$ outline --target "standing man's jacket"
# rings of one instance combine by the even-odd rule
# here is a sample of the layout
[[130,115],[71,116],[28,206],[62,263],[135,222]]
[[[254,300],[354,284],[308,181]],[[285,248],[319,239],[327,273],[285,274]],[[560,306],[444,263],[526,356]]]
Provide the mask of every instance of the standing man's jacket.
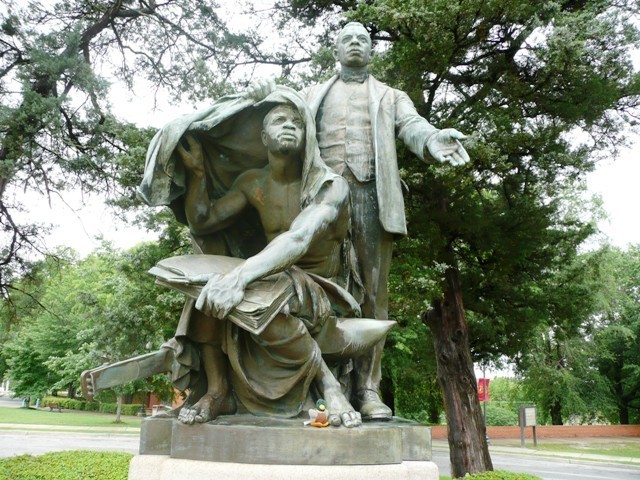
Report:
[[[369,75],[367,80],[369,95],[369,108],[374,145],[376,185],[381,224],[385,231],[395,234],[407,235],[404,204],[398,167],[395,140],[397,135],[410,150],[424,161],[427,139],[438,130],[418,114],[412,102],[405,93],[387,86]],[[302,92],[308,102],[313,115],[317,115],[322,102],[330,88],[339,77],[336,75],[326,82],[309,88]]]

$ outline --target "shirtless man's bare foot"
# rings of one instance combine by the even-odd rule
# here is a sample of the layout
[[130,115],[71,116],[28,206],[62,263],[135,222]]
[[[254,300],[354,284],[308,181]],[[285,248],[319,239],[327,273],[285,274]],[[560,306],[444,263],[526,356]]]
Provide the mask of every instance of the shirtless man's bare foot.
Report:
[[235,413],[236,409],[235,401],[231,395],[224,395],[216,397],[208,392],[197,402],[192,406],[183,406],[178,417],[179,421],[185,424],[204,423],[208,422],[216,418],[220,415]]
[[323,359],[319,372],[316,376],[316,381],[323,398],[328,404],[330,413],[329,420],[330,424],[334,426],[338,426],[342,425],[347,428],[352,428],[362,426],[362,421],[360,413],[356,411],[343,393],[340,384],[336,379],[326,364]]

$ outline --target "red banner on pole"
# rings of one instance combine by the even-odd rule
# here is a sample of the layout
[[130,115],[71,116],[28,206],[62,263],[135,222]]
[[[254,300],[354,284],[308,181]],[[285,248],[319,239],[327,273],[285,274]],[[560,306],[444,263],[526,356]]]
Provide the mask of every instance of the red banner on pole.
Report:
[[489,387],[490,379],[480,378],[478,381],[478,393],[479,401],[481,402],[485,401],[489,402],[490,400],[489,391]]

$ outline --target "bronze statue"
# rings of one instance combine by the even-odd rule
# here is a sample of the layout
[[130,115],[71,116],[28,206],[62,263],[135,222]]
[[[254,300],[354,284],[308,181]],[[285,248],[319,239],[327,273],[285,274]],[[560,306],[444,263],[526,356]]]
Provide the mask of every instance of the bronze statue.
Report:
[[[177,417],[184,423],[202,423],[236,411],[236,400],[252,414],[297,417],[312,392],[329,402],[331,425],[359,426],[362,420],[342,391],[341,386],[322,356],[345,361],[364,353],[384,336],[393,322],[344,321],[337,318],[360,316],[359,303],[346,291],[354,273],[343,259],[351,249],[347,236],[350,220],[348,183],[323,163],[317,144],[313,118],[302,98],[294,91],[281,86],[267,96],[254,92],[222,98],[206,111],[174,121],[158,133],[150,146],[141,195],[150,205],[170,204],[179,219],[186,221],[193,236],[196,253],[220,255],[251,248],[250,242],[235,242],[229,227],[244,219],[251,208],[258,216],[251,228],[265,236],[266,246],[218,273],[212,273],[227,257],[197,256],[174,264],[185,267],[183,284],[205,283],[195,301],[188,300],[174,338],[164,345],[162,351],[82,374],[87,393],[153,373],[170,370],[176,386],[192,391]],[[283,274],[292,292],[274,312],[260,329],[252,329],[241,323],[224,320],[245,300],[245,291],[260,281],[270,286],[282,283]],[[249,314],[245,322],[258,321]],[[197,264],[207,261],[212,268]]]
[[[168,278],[159,273],[159,282],[190,294],[174,336],[160,351],[83,373],[83,388],[88,397],[99,389],[168,370],[176,386],[191,393],[175,413],[184,424],[203,423],[241,407],[254,414],[293,417],[321,397],[328,401],[332,425],[359,426],[362,420],[391,419],[391,410],[379,399],[380,364],[385,335],[393,322],[388,322],[388,283],[393,237],[407,232],[395,146],[397,135],[417,157],[460,165],[470,160],[460,141],[466,137],[455,129],[438,130],[420,116],[406,94],[381,83],[366,73],[371,54],[371,37],[360,23],[348,23],[337,37],[335,55],[341,66],[340,74],[299,94],[268,81],[253,86],[247,93],[220,98],[209,109],[176,119],[160,130],[151,142],[139,195],[151,206],[169,205],[178,220],[190,226],[196,256],[167,259]],[[354,363],[352,392],[339,388]],[[256,300],[262,310],[243,307]],[[179,279],[168,277],[180,270]]]
[[[238,177],[227,194],[214,202],[207,199],[204,160],[199,144],[189,137],[189,151],[179,145],[178,150],[187,170],[187,189],[185,204],[190,229],[196,236],[216,232],[251,206],[258,212],[268,243],[266,248],[227,274],[211,276],[196,303],[196,308],[208,316],[195,315],[188,331],[191,340],[199,343],[208,382],[208,391],[195,405],[181,409],[180,418],[183,422],[208,421],[220,412],[227,414],[232,397],[227,379],[227,364],[221,343],[227,330],[226,354],[231,362],[230,376],[234,391],[245,407],[254,413],[278,412],[286,416],[296,416],[301,410],[311,381],[315,379],[318,388],[347,427],[359,424],[355,411],[341,391],[340,386],[322,359],[321,353],[310,332],[318,333],[330,311],[305,312],[302,308],[279,314],[260,335],[256,343],[246,331],[231,324],[211,320],[224,318],[243,299],[246,286],[252,282],[295,265],[299,268],[296,288],[313,290],[302,295],[323,295],[311,278],[305,277],[305,271],[327,278],[335,277],[339,270],[339,253],[348,227],[348,186],[328,170],[313,188],[316,192],[307,192],[308,204],[301,210],[305,140],[305,123],[299,112],[289,105],[278,105],[265,116],[262,138],[268,152],[268,167],[249,170]],[[313,162],[308,157],[316,154],[311,147],[306,156],[308,162]],[[212,322],[217,331],[212,333]]]

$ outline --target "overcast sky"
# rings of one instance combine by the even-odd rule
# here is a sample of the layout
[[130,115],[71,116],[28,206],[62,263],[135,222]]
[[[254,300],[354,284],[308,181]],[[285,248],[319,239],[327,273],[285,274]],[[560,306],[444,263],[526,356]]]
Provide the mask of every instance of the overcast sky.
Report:
[[631,244],[640,244],[640,214],[638,210],[640,203],[640,139],[636,139],[631,148],[624,150],[618,158],[605,161],[598,165],[597,170],[588,176],[588,183],[589,191],[603,196],[604,208],[608,215],[608,219],[599,223],[600,228],[615,246],[625,247]]

